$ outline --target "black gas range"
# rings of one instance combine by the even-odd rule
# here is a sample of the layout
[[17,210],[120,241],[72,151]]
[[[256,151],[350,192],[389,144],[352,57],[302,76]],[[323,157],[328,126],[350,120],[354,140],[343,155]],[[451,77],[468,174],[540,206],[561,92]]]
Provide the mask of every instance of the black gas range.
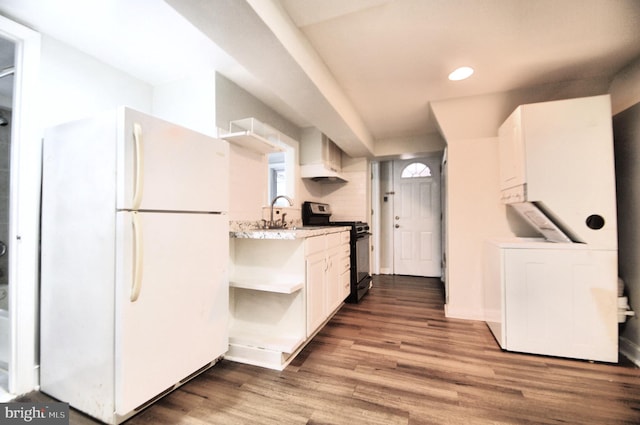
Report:
[[307,201],[302,204],[302,220],[304,226],[346,226],[350,227],[350,255],[351,277],[351,289],[350,294],[346,299],[347,302],[354,303],[358,303],[371,287],[370,264],[370,256],[369,239],[371,235],[369,226],[366,222],[358,221],[330,221],[331,209],[328,204]]

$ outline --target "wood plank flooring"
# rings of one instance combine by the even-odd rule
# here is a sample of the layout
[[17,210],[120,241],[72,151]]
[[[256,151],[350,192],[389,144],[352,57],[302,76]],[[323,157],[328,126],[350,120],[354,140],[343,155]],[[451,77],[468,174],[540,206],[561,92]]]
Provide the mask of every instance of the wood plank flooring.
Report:
[[[442,285],[437,279],[376,275],[372,289],[359,305],[346,304],[341,310],[284,371],[278,372],[224,360],[130,420],[126,424],[349,424],[407,424],[640,424],[640,370],[627,361],[615,365],[505,352],[501,351],[484,323],[444,318]],[[73,411],[70,424],[93,424],[93,420]],[[36,392],[27,396],[25,400],[43,400],[47,397]]]

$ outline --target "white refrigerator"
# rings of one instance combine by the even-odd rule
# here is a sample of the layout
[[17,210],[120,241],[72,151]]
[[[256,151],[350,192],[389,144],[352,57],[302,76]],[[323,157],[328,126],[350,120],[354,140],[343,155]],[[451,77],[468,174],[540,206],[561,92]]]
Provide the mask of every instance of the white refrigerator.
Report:
[[43,143],[43,183],[42,202],[40,384],[42,391],[106,423],[122,422],[199,372],[211,367],[228,350],[228,167],[229,149],[227,143],[123,107],[97,117],[61,125],[46,131]]

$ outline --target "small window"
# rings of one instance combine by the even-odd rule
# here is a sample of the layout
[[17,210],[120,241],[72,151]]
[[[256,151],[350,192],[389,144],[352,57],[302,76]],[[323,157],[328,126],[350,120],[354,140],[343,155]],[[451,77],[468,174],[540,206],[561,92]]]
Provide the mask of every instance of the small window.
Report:
[[286,195],[286,176],[285,155],[281,152],[276,153],[272,153],[268,155],[269,169],[269,177],[268,181],[269,195],[269,201],[280,195]]
[[407,165],[403,170],[401,174],[401,178],[414,178],[429,177],[432,175],[431,170],[426,164],[419,162],[414,162]]

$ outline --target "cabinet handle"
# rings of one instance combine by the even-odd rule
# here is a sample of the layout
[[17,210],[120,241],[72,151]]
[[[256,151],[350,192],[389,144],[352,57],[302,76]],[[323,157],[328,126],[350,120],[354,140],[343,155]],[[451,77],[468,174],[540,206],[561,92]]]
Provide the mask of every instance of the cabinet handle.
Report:
[[133,253],[134,257],[133,262],[133,270],[132,283],[130,297],[130,302],[136,302],[140,293],[142,281],[142,274],[143,266],[142,268],[143,252],[142,230],[137,211],[132,213],[132,221],[134,241],[133,246]]
[[132,209],[139,209],[141,203],[143,191],[143,175],[144,169],[142,135],[142,126],[138,123],[134,123],[133,130],[135,155],[134,174],[135,172],[134,181],[134,191],[132,203]]

